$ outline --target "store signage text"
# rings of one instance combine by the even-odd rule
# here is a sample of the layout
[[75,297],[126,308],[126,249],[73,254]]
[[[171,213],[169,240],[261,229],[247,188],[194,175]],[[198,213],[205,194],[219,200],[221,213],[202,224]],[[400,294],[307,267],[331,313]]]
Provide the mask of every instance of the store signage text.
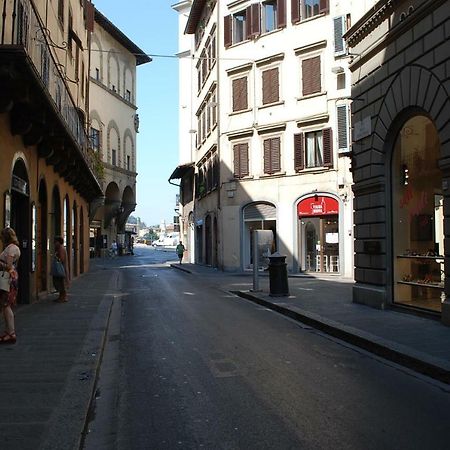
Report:
[[339,206],[337,200],[333,198],[324,196],[312,196],[301,201],[298,205],[297,209],[299,217],[309,216],[313,216],[332,215],[338,214],[339,210]]

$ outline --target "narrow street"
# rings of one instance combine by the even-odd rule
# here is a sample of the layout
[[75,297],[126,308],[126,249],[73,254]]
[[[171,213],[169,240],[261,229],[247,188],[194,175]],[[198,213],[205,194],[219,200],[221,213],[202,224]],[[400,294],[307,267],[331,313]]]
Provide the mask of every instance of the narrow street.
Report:
[[[83,448],[156,449],[322,449],[331,448],[354,449],[448,449],[448,424],[450,420],[450,387],[383,360],[233,295],[197,277],[163,266],[164,260],[174,260],[173,254],[139,246],[132,264],[121,266],[120,315],[113,317],[97,390],[99,394]],[[121,264],[118,258],[110,264]]]

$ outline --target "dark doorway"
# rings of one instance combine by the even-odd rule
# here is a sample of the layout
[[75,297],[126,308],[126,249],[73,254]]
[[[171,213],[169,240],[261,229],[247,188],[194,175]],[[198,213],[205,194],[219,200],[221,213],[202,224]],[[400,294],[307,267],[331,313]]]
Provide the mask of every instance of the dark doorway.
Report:
[[85,269],[84,264],[84,258],[85,254],[84,249],[84,219],[83,208],[81,205],[80,209],[79,228],[79,246],[80,252],[79,250],[80,258],[80,274],[84,273]]
[[212,216],[208,215],[205,220],[205,264],[208,265],[212,265],[212,234],[211,217]]
[[46,185],[44,180],[41,180],[39,187],[39,200],[37,212],[37,224],[38,222],[36,239],[37,245],[37,263],[36,267],[37,279],[37,292],[47,291],[47,257],[48,253],[47,249],[48,235],[48,228],[47,230],[48,222],[47,217],[48,211],[47,190]]
[[15,231],[18,237],[21,254],[18,265],[19,280],[19,284],[17,300],[18,303],[30,303],[30,272],[31,252],[30,254],[31,240],[30,207],[29,194],[29,183],[27,171],[23,160],[18,160],[15,165],[12,176],[11,191],[11,226]]

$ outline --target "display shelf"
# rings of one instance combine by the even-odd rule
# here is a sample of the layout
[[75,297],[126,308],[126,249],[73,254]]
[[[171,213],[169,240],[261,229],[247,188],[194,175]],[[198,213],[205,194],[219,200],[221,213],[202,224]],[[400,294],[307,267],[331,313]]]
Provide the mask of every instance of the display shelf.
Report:
[[405,281],[401,280],[396,283],[401,284],[415,286],[430,288],[439,289],[441,290],[445,288],[443,283],[423,283],[416,281]]
[[417,259],[430,260],[438,262],[444,262],[444,256],[440,255],[436,256],[414,255],[397,255],[397,258],[412,259]]

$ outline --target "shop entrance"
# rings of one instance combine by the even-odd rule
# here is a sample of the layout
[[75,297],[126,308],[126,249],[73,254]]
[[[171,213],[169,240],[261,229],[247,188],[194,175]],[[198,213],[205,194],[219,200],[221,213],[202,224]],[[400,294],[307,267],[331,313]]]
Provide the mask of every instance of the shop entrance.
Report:
[[434,124],[426,116],[416,116],[406,121],[399,134],[393,151],[392,168],[393,265],[393,283],[394,303],[437,312],[441,312],[441,304],[444,299],[444,235],[443,226],[444,222],[442,184],[442,175],[438,165],[440,154],[439,138]]
[[31,255],[30,251],[31,243],[30,235],[31,231],[30,214],[29,189],[29,181],[25,165],[22,160],[18,160],[15,165],[12,176],[11,191],[11,199],[10,226],[15,230],[19,243],[21,254],[18,264],[19,282],[17,300],[18,303],[30,303],[30,267]]
[[339,209],[338,202],[334,198],[316,195],[305,199],[299,203],[297,208],[300,234],[299,239],[300,245],[299,252],[302,266],[306,272],[319,272],[340,273],[339,244],[339,217],[338,213]]

